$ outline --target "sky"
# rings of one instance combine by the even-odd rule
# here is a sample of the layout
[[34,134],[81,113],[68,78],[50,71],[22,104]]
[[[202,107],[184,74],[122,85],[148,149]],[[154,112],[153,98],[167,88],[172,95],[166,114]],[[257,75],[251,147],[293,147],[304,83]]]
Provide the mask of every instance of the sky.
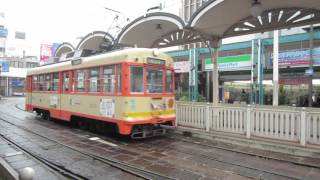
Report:
[[[5,16],[4,24],[10,34],[7,43],[7,47],[11,50],[13,55],[18,50],[17,54],[20,54],[21,49],[26,49],[26,55],[39,56],[40,50],[40,44],[48,44],[55,43],[70,42],[75,46],[79,39],[89,33],[96,30],[109,31],[113,35],[117,29],[113,27],[118,23],[120,26],[124,26],[126,22],[126,18],[133,20],[136,18],[145,14],[148,8],[159,5],[161,3],[165,5],[163,11],[173,13],[178,15],[180,6],[181,0],[80,0],[0,0],[0,12],[4,12]],[[15,31],[26,32],[26,40],[15,40],[14,35]],[[115,13],[105,9],[105,7],[113,9],[120,12],[118,22],[114,22]]]

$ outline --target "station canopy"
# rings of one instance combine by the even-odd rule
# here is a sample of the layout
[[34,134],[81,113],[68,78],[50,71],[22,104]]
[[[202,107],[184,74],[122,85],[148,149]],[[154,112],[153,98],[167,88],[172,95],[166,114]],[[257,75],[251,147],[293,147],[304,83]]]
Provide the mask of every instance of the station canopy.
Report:
[[86,35],[79,43],[76,48],[76,50],[86,49],[95,51],[99,51],[114,43],[114,39],[109,33],[102,31],[95,31]]
[[157,47],[159,48],[185,44],[195,42],[208,41],[230,37],[287,28],[320,23],[320,1],[318,0],[239,0],[209,0],[191,16],[190,20],[184,25],[182,18],[166,13],[156,13],[148,14],[137,19],[126,26],[120,34],[118,38],[119,43],[134,45],[135,44],[139,47],[146,47],[150,48]]
[[[75,50],[87,49],[98,51],[110,45],[121,45],[151,48],[160,48],[181,45],[196,42],[205,42],[219,40],[223,38],[269,31],[300,26],[315,24],[320,23],[320,0],[210,0],[205,3],[193,14],[188,22],[184,22],[180,17],[169,13],[160,12],[148,13],[134,20],[123,28],[117,37],[113,37],[106,32],[100,31],[96,31],[88,34],[80,41]],[[70,50],[69,45],[62,45],[56,54],[61,55],[65,50]]]
[[75,50],[74,46],[72,44],[65,42],[61,44],[60,44],[57,49],[56,48],[55,55],[53,56],[57,57],[60,57],[64,54]]

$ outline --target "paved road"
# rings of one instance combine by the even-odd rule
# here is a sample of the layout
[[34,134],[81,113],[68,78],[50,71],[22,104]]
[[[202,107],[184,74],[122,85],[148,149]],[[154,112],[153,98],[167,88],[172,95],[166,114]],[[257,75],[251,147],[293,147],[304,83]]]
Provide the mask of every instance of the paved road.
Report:
[[[320,179],[320,169],[316,167],[303,165],[284,161],[285,157],[280,160],[267,158],[263,158],[244,153],[235,152],[234,149],[243,149],[245,148],[227,144],[204,141],[200,139],[183,137],[178,135],[171,135],[141,140],[132,140],[125,137],[114,135],[101,135],[73,128],[66,124],[40,120],[32,114],[19,110],[18,107],[23,107],[24,98],[10,98],[0,103],[0,117],[35,132],[54,141],[47,140],[1,120],[0,123],[0,132],[8,136],[13,140],[22,144],[40,155],[58,163],[62,166],[78,173],[89,179],[105,179],[108,177],[112,179],[132,179],[133,177],[118,170],[67,149],[54,142],[57,141],[86,151],[95,154],[117,160],[151,171],[177,179],[289,179]],[[274,153],[278,156],[287,157],[288,160],[296,160],[297,163],[306,158]],[[261,154],[273,154],[273,152],[257,150],[251,148],[247,153],[258,152]],[[320,164],[320,159],[309,159],[312,164]]]

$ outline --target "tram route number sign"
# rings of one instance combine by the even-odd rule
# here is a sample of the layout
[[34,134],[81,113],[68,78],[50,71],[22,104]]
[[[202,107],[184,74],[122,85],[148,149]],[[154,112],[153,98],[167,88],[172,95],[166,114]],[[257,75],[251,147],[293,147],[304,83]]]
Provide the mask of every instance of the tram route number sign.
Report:
[[101,115],[105,117],[114,118],[115,114],[115,104],[113,99],[101,99],[100,106],[100,111]]

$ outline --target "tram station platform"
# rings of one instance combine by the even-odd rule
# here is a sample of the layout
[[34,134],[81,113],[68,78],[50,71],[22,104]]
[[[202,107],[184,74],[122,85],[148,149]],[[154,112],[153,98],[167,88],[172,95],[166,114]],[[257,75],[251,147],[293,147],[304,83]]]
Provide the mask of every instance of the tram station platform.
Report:
[[[0,180],[14,180],[19,179],[19,175],[19,174],[23,168],[29,167],[33,169],[35,173],[33,177],[34,180],[39,179],[43,179],[44,176],[45,178],[51,180],[58,179],[56,176],[45,167],[28,155],[21,151],[16,147],[12,145],[12,144],[1,137],[0,138],[0,176],[1,174]],[[24,178],[20,178],[22,180]]]

